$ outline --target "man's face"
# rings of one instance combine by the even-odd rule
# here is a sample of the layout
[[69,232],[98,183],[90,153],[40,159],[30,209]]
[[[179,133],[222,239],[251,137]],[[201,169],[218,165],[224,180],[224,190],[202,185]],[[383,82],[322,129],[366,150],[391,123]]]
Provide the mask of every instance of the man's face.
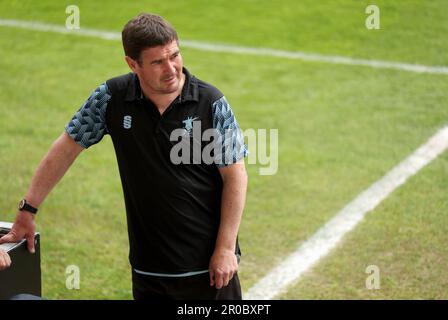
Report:
[[140,63],[126,56],[126,60],[130,68],[137,74],[144,92],[151,94],[168,94],[178,91],[183,76],[182,71],[183,63],[179,48],[176,39],[170,43],[165,45],[149,48],[142,51],[140,57]]

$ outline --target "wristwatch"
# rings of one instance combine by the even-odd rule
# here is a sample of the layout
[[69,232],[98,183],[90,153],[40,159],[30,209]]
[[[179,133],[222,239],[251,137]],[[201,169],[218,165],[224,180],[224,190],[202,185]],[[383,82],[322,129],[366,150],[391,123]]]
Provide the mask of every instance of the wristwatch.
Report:
[[21,211],[27,211],[31,213],[36,214],[38,210],[38,209],[32,206],[27,203],[26,199],[22,199],[19,203],[18,210]]

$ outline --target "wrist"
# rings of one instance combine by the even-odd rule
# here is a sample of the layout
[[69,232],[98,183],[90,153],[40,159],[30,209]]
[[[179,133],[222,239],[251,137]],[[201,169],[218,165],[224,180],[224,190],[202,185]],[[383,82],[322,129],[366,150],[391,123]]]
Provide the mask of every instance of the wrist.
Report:
[[25,210],[19,210],[16,215],[16,218],[17,220],[22,222],[23,223],[27,223],[29,220],[34,221],[35,217],[35,214],[32,213]]
[[215,246],[215,253],[224,253],[229,252],[234,253],[235,251],[235,245],[225,246],[220,245],[218,246],[219,245]]
[[27,212],[33,215],[37,214],[38,208],[35,207],[24,198],[19,202],[18,209],[20,211]]
[[231,236],[225,236],[224,237],[222,233],[218,235],[217,240],[215,246],[215,251],[228,251],[235,252],[236,244],[236,235],[235,237]]

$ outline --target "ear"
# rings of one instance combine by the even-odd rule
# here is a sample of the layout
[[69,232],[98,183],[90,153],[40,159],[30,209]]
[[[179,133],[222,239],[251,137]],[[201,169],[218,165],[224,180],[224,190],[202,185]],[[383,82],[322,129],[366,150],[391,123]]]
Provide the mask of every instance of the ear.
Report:
[[125,60],[127,63],[130,69],[135,73],[136,73],[136,70],[138,65],[137,61],[134,60],[128,56],[125,56]]

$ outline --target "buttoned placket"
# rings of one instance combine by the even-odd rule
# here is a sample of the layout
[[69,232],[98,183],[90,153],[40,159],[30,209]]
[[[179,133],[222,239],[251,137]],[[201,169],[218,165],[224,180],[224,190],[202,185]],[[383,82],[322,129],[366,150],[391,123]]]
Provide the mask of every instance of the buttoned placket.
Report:
[[156,122],[155,127],[155,133],[158,134],[160,133],[160,127],[162,123],[162,122],[166,116],[175,106],[181,102],[181,97],[179,94],[170,104],[165,111],[161,114],[160,113],[157,108],[153,102],[143,97],[140,101],[140,105],[145,108],[150,108],[150,112],[152,117],[154,118]]

